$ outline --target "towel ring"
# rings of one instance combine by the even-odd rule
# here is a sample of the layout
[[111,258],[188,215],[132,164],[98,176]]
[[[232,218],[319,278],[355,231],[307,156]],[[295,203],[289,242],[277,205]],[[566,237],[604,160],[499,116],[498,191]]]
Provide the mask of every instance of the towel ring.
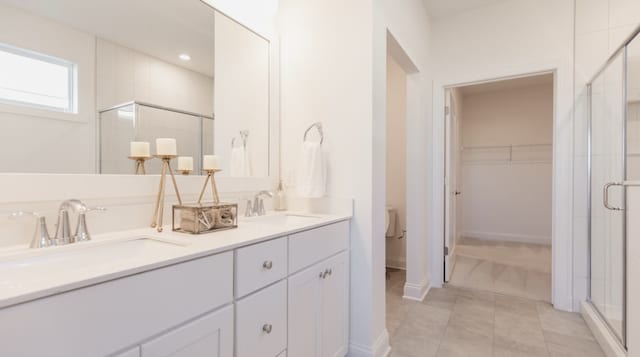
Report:
[[303,140],[303,142],[307,141],[307,136],[310,131],[315,127],[317,130],[320,136],[320,144],[322,144],[324,139],[322,123],[320,122],[315,122],[317,123],[313,123],[310,127],[308,127],[304,133]]

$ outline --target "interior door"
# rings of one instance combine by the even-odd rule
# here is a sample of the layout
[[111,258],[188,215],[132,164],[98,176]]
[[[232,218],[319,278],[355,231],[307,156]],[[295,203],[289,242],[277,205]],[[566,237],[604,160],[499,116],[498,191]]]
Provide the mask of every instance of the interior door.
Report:
[[444,253],[444,281],[449,282],[455,261],[455,248],[457,233],[457,199],[460,192],[458,186],[457,174],[458,160],[458,127],[457,116],[455,112],[455,103],[452,90],[447,90],[445,97],[445,178],[444,192],[445,200],[444,214],[445,218]]
[[625,276],[626,272],[625,235],[625,189],[621,183],[625,180],[626,173],[625,152],[625,131],[626,127],[625,104],[625,64],[624,53],[620,53],[590,85],[590,145],[589,149],[590,173],[590,301],[619,339],[624,343],[625,329]]

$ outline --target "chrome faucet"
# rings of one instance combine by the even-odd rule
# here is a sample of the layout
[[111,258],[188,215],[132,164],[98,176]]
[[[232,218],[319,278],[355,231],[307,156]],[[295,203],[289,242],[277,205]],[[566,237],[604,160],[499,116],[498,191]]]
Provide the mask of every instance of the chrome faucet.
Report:
[[[37,217],[38,221],[34,235],[30,247],[33,248],[41,248],[58,245],[64,245],[76,242],[89,241],[91,237],[88,231],[86,220],[86,213],[98,210],[103,211],[107,209],[100,207],[89,208],[82,201],[75,199],[63,201],[58,210],[58,220],[54,237],[50,237],[47,227],[45,217],[35,212],[16,212],[11,214],[9,218],[16,218],[28,215]],[[78,213],[78,217],[75,234],[71,234],[69,215],[70,209]]]
[[266,214],[266,210],[265,210],[263,197],[267,196],[269,197],[273,197],[273,193],[264,190],[257,193],[254,197],[253,202],[250,200],[247,201],[247,206],[245,212],[245,217],[258,216],[262,216]]
[[72,208],[76,212],[86,212],[87,208],[86,205],[79,200],[74,199],[62,201],[58,211],[58,220],[56,226],[56,231],[53,240],[53,245],[66,245],[75,242],[75,235],[71,235],[69,212]]
[[[82,201],[75,199],[71,199],[63,202],[60,206],[58,214],[58,222],[56,228],[56,233],[54,237],[54,244],[62,245],[77,242],[90,241],[91,237],[89,233],[86,221],[86,213],[93,211],[105,211],[105,207],[87,207]],[[78,214],[75,234],[71,236],[69,217],[69,210],[71,209]]]

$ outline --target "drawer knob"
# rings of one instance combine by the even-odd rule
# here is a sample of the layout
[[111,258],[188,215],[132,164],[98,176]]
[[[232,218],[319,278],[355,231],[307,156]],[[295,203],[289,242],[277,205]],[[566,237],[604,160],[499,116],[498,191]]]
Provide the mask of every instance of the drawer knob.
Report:
[[265,324],[262,329],[264,333],[270,334],[272,331],[272,325],[270,324]]
[[271,261],[265,261],[263,264],[263,268],[267,270],[268,270],[272,269],[273,265],[273,262]]

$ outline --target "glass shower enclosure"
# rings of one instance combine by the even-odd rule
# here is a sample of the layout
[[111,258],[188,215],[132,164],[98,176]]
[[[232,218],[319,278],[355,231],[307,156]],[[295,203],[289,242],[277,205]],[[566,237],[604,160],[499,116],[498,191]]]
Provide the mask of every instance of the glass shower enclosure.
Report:
[[[193,174],[201,174],[202,154],[213,154],[214,148],[214,123],[213,116],[195,113],[148,103],[134,101],[122,104],[99,112],[99,130],[98,173],[105,174],[134,174],[135,163],[128,159],[131,141],[149,142],[151,147],[151,154],[155,153],[155,138],[176,138],[179,156],[193,156],[194,168]],[[161,170],[161,160],[150,160],[145,163],[147,174],[159,174]]]
[[590,302],[606,324],[622,345],[626,347],[626,321],[627,301],[626,297],[627,277],[626,223],[628,218],[626,212],[626,192],[625,181],[640,178],[640,110],[640,39],[636,32],[609,60],[606,65],[588,85],[589,98],[589,236]]

